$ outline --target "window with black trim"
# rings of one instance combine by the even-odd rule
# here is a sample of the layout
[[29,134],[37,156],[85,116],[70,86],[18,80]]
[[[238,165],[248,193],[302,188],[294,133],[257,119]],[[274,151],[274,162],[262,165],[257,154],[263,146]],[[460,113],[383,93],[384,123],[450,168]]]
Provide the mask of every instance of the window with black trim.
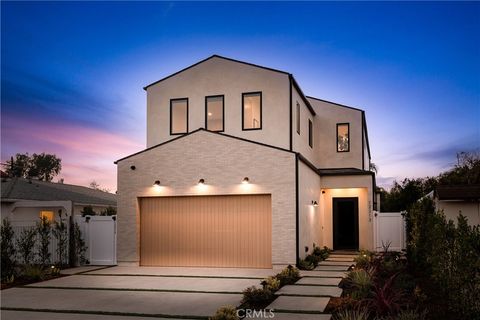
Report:
[[337,152],[348,152],[350,151],[349,128],[349,123],[338,123],[336,128],[337,134]]
[[182,98],[178,99],[170,99],[170,133],[171,135],[188,133],[188,98]]
[[206,112],[205,121],[205,125],[207,130],[213,131],[220,132],[224,131],[224,95],[217,95],[215,96],[209,96],[205,97],[205,114]]
[[242,93],[242,130],[255,130],[262,129],[262,92],[250,92],[248,93]]
[[313,147],[313,124],[311,120],[309,118],[309,127],[308,125],[309,132],[308,130],[309,134],[308,136],[309,146],[312,147]]
[[300,116],[301,116],[300,111],[300,105],[297,100],[296,105],[296,125],[297,129],[296,129],[298,134],[300,134],[301,123]]

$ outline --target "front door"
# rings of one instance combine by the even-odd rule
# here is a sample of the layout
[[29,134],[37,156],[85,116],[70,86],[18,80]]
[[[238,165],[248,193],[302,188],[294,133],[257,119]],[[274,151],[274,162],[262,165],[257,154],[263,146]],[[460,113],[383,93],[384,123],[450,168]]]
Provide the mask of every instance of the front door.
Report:
[[333,248],[337,250],[340,249],[351,249],[358,250],[359,245],[358,236],[358,197],[353,198],[333,198]]

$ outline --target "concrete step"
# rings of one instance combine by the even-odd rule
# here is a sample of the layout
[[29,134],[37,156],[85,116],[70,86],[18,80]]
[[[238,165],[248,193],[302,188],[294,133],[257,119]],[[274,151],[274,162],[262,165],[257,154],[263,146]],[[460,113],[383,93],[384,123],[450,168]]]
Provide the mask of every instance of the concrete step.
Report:
[[271,319],[280,320],[330,320],[332,315],[328,314],[307,314],[288,312],[289,313],[282,312],[278,312],[274,311],[275,316]]
[[319,265],[313,270],[318,271],[347,271],[348,267],[348,266],[327,265],[326,265]]
[[331,278],[341,278],[345,276],[346,276],[347,272],[345,271],[321,271],[315,270],[309,271],[301,270],[299,274],[303,277],[312,277]]
[[308,297],[286,296],[280,296],[272,302],[266,309],[273,309],[277,311],[283,311],[316,312],[320,313],[324,311],[330,299],[331,298],[325,297]]
[[297,296],[332,297],[340,297],[342,293],[342,289],[335,286],[320,286],[298,285],[286,285],[278,290],[275,294],[280,296],[287,295]]
[[304,277],[295,283],[295,284],[302,285],[307,285],[326,286],[338,286],[343,278],[322,278],[308,277]]
[[322,261],[318,264],[320,265],[339,266],[350,266],[355,263],[349,261]]
[[336,261],[353,262],[354,260],[354,258],[346,257],[329,257],[324,261]]

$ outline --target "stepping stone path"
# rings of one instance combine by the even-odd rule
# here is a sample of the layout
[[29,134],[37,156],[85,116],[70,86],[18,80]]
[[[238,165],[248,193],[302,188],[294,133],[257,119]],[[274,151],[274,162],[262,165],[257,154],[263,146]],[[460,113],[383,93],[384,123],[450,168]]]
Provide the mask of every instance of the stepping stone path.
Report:
[[359,253],[355,252],[334,251],[325,261],[320,262],[318,266],[312,271],[300,271],[302,278],[292,285],[288,285],[283,287],[275,293],[278,297],[266,309],[273,309],[275,313],[275,319],[288,320],[298,319],[327,320],[331,319],[331,315],[323,313],[331,297],[340,297],[343,291],[338,287],[339,283],[346,274],[349,267],[354,264],[353,258]]

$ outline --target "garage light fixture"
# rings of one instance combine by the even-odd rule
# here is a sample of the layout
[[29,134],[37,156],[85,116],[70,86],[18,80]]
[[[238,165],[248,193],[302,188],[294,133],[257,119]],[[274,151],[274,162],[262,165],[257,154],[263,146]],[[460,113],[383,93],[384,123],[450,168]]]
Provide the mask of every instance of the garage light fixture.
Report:
[[154,182],[154,186],[160,186],[161,184],[160,180],[157,180]]
[[315,207],[319,206],[318,205],[318,202],[313,200],[312,199],[311,204]]
[[244,184],[248,184],[249,182],[249,178],[248,177],[244,177],[244,178],[242,182]]
[[200,180],[199,178],[198,184],[200,185],[204,185],[205,183],[205,181],[202,177]]

